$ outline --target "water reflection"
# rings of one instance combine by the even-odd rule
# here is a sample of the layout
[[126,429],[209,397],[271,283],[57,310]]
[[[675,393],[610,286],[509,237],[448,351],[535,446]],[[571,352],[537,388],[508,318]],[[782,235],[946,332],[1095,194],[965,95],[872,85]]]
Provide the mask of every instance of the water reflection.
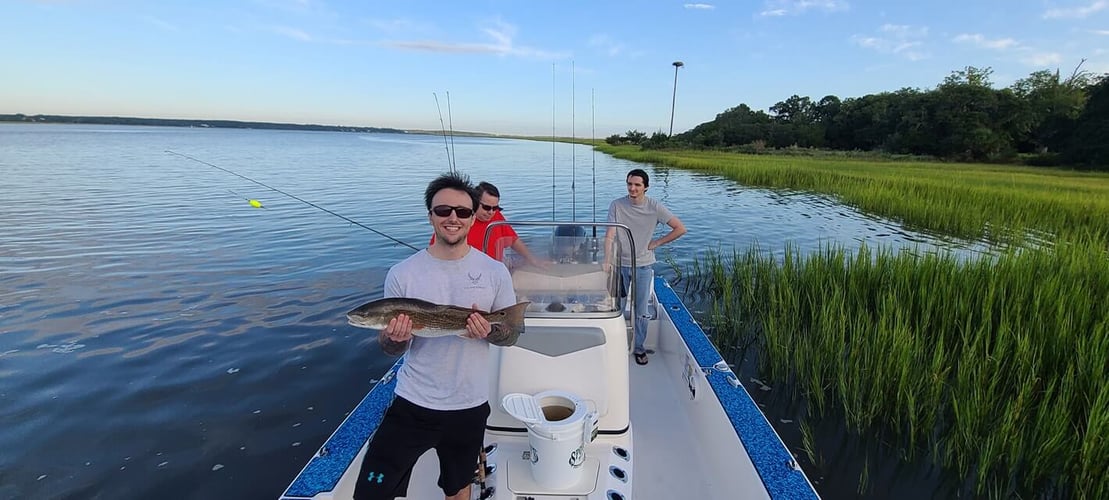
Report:
[[[188,154],[297,195],[421,248],[431,235],[422,194],[428,180],[449,169],[441,137],[278,131],[30,125],[2,125],[0,159],[4,166],[4,203],[0,205],[0,407],[0,498],[121,497],[154,498],[274,498],[294,475],[393,360],[381,355],[366,331],[347,326],[343,313],[381,293],[385,271],[412,251],[361,228],[229,174],[165,153],[166,149]],[[743,250],[754,243],[780,257],[787,242],[806,252],[828,243],[977,253],[986,247],[907,229],[890,220],[868,216],[820,195],[742,187],[715,175],[646,166],[652,180],[648,194],[665,202],[683,221],[690,232],[659,256],[682,267],[707,249]],[[455,137],[456,163],[475,181],[488,180],[499,186],[508,220],[605,220],[609,201],[625,195],[626,171],[644,166],[595,154],[585,146],[555,144],[555,176],[551,178],[551,143]],[[243,198],[262,200],[265,209],[252,208]]]

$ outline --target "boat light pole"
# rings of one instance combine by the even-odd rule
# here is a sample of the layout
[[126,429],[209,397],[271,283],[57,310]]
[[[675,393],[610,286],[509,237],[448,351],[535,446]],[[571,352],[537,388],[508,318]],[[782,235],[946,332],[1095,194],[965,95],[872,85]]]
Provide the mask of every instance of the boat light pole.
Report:
[[672,101],[672,108],[670,124],[670,132],[668,137],[672,137],[673,129],[674,111],[676,100],[676,87],[677,81],[678,69],[685,64],[681,61],[675,61],[671,64],[675,67]]

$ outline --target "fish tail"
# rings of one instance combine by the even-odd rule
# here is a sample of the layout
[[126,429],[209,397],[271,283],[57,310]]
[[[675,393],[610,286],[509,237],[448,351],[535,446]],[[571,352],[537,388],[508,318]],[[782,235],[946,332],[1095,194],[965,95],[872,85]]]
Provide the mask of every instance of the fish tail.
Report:
[[503,319],[493,325],[493,330],[487,338],[492,343],[499,346],[511,346],[515,344],[520,334],[524,331],[525,317],[525,312],[530,302],[521,302],[512,306],[495,311],[495,313],[504,315]]

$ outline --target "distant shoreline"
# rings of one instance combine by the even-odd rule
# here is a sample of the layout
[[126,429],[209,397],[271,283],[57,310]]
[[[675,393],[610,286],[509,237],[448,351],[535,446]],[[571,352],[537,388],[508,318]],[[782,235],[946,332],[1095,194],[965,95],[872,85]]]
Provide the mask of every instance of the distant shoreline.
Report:
[[[194,128],[222,128],[317,131],[367,133],[388,133],[430,135],[440,136],[445,134],[440,130],[398,129],[392,128],[347,126],[223,120],[175,119],[101,116],[35,115],[13,114],[0,114],[0,123],[84,124],[109,125],[183,127]],[[502,134],[479,132],[453,131],[449,135],[464,137],[480,137],[542,141],[549,142],[551,137]],[[598,141],[580,138],[556,137],[554,141],[592,145]]]
[[125,117],[47,115],[0,114],[0,122],[71,124],[131,125],[138,126],[158,126],[204,128],[221,128],[322,131],[368,133],[410,133],[405,130],[390,128],[302,124],[224,120],[176,119]]

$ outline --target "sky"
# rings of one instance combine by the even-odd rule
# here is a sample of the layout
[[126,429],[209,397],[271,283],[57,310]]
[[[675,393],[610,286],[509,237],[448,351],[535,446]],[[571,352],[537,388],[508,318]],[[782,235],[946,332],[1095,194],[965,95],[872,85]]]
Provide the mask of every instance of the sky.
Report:
[[688,130],[741,103],[763,111],[792,95],[853,97],[905,88],[931,89],[954,71],[970,66],[992,68],[994,87],[1003,88],[1039,69],[1070,73],[1078,66],[1095,74],[1109,73],[1109,0],[752,0],[693,3],[665,0],[573,1],[188,0],[0,0],[0,113],[84,115],[260,121],[548,136],[602,137],[634,130],[650,133]]

